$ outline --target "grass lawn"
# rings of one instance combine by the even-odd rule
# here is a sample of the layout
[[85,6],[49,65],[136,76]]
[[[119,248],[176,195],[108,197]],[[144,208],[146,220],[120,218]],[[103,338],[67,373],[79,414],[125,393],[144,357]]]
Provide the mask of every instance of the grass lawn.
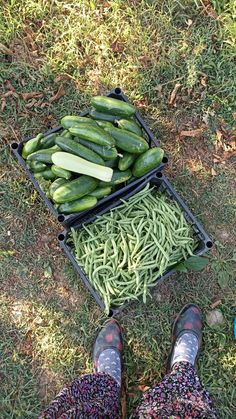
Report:
[[[119,317],[125,331],[125,374],[128,418],[138,402],[142,389],[163,377],[170,341],[171,321],[184,304],[191,301],[201,306],[205,316],[214,302],[224,315],[224,323],[218,327],[205,326],[203,350],[199,362],[199,376],[212,394],[219,418],[225,419],[233,416],[236,398],[235,387],[236,357],[233,335],[233,319],[235,315],[235,266],[236,258],[235,235],[235,138],[233,132],[236,116],[235,15],[234,0],[176,0],[50,1],[42,0],[8,1],[0,0],[0,134],[1,138],[0,207],[0,317],[0,402],[1,418],[35,418],[57,392],[74,377],[92,370],[90,350],[96,330],[105,318],[102,314],[58,246],[57,237],[60,227],[53,219],[24,173],[10,153],[10,143],[57,125],[61,116],[82,111],[93,94],[101,94],[116,86],[120,86],[139,108],[145,120],[149,123],[170,159],[166,174],[216,243],[209,257],[209,264],[202,273],[177,274],[156,289],[147,305],[136,303]],[[58,89],[62,96],[57,100],[54,96]]]

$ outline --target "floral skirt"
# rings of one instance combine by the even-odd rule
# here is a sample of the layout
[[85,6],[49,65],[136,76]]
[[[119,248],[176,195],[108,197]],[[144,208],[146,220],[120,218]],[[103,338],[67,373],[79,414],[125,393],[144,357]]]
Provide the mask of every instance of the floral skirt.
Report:
[[[212,402],[208,393],[202,386],[193,366],[187,362],[181,362],[174,365],[170,373],[165,376],[161,383],[156,384],[143,394],[143,397],[133,416],[138,419],[150,418],[159,419],[190,419],[194,418],[209,419],[213,419],[217,418],[216,414],[212,406]],[[73,381],[70,386],[64,389],[41,415],[40,418],[47,419],[69,419],[80,418],[86,419],[90,418],[97,419],[117,419],[121,417],[120,408],[120,388],[114,379],[110,375],[103,373],[85,375]]]

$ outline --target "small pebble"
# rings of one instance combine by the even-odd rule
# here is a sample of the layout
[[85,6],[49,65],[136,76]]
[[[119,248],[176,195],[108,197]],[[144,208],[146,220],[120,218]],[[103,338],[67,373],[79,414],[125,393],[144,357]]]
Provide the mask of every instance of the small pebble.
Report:
[[206,314],[206,318],[208,325],[212,327],[217,326],[224,324],[224,318],[222,313],[219,309],[215,309],[211,311],[210,311]]

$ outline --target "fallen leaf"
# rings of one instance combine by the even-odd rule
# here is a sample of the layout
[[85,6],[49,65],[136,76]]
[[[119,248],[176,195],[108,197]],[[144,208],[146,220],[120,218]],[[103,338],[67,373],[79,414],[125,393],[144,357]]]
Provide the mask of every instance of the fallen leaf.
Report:
[[37,99],[33,98],[32,100],[28,102],[25,106],[26,108],[30,108],[34,106],[35,106],[36,102],[37,104]]
[[43,93],[37,92],[24,92],[26,93],[21,93],[21,95],[23,99],[24,100],[26,101],[33,98],[39,98],[43,97]]
[[199,129],[189,130],[185,130],[181,131],[179,135],[181,136],[179,137],[193,137],[198,138],[196,137],[201,137],[202,133],[202,129],[201,128]]
[[5,110],[6,104],[6,100],[3,96],[1,106],[1,111],[3,112]]
[[211,175],[213,176],[217,176],[217,174],[215,170],[213,169],[215,168],[211,168]]
[[204,76],[203,75],[200,79],[200,82],[203,87],[206,87],[207,85],[207,78]]
[[7,90],[14,92],[15,92],[15,88],[14,88],[9,80],[5,80],[5,83]]
[[45,102],[41,103],[40,107],[43,108],[44,108],[50,105],[50,103],[48,102]]
[[10,96],[12,96],[16,98],[18,98],[18,94],[14,91],[9,91],[5,93],[1,96],[5,98],[6,98]]
[[217,19],[218,17],[218,15],[210,3],[209,0],[203,0],[203,4],[204,10],[203,9],[204,14],[205,14],[210,17],[214,19]]
[[141,98],[143,99],[138,99],[133,101],[134,105],[141,108],[144,108],[148,106],[148,99],[146,98]]
[[9,55],[13,55],[13,51],[1,43],[0,44],[0,52],[3,54]]
[[59,88],[56,94],[49,99],[49,103],[50,101],[51,103],[58,100],[63,96],[65,95],[65,90],[63,85],[61,84],[59,87]]
[[117,40],[115,40],[112,44],[111,42],[110,48],[115,52],[119,53],[123,52],[123,51],[125,47],[124,43],[121,42]]
[[62,75],[58,75],[55,80],[55,82],[64,81],[72,80],[71,79],[72,77],[70,75],[66,74],[60,74]]
[[210,307],[212,309],[214,309],[222,303],[222,301],[221,300],[217,300],[217,301],[211,304]]
[[170,95],[169,104],[172,105],[173,105],[176,99],[177,92],[179,89],[181,85],[180,83],[176,83],[175,86]]
[[150,387],[145,385],[139,385],[138,388],[138,390],[142,391],[140,392],[145,392],[150,389]]

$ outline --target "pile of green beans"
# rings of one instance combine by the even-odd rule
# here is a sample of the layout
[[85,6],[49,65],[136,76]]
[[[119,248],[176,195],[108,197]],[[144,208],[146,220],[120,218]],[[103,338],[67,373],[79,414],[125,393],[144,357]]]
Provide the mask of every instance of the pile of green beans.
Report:
[[171,200],[165,193],[160,193],[155,187],[151,188],[148,183],[145,188],[108,213],[98,217],[95,222],[84,226],[81,230],[77,231],[73,229],[69,241],[73,243],[75,258],[86,274],[94,288],[103,299],[106,313],[108,313],[110,307],[117,307],[128,301],[136,299],[142,295],[145,303],[150,288],[155,285],[156,280],[174,265],[192,255],[196,244],[193,238],[193,232],[176,202]]

